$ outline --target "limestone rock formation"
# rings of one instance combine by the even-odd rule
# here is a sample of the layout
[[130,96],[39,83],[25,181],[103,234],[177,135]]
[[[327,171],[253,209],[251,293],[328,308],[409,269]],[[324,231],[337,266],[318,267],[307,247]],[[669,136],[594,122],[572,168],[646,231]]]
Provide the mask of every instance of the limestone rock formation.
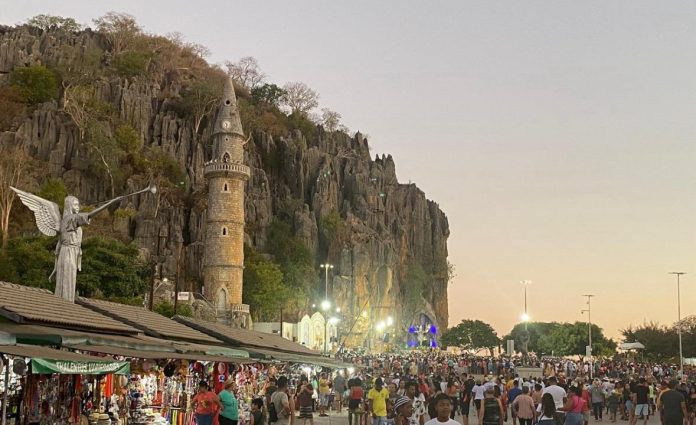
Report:
[[[252,169],[246,192],[246,243],[263,253],[266,248],[268,228],[281,208],[290,209],[295,234],[305,242],[315,256],[316,264],[327,261],[334,264],[330,289],[349,319],[343,325],[364,338],[370,331],[367,323],[392,315],[404,330],[419,313],[427,314],[442,327],[448,323],[447,288],[448,281],[447,240],[449,233],[447,217],[416,185],[399,183],[391,155],[371,156],[367,139],[359,133],[351,137],[339,132],[327,133],[319,128],[315,138],[308,140],[299,131],[280,138],[258,130],[246,146],[245,161]],[[188,180],[188,201],[177,203],[163,196],[135,198],[129,206],[139,212],[117,228],[152,256],[161,276],[180,276],[180,287],[201,293],[205,214],[203,165],[210,154],[211,124],[195,135],[191,122],[176,115],[168,106],[170,98],[178,95],[182,84],[174,72],[164,72],[156,81],[141,79],[101,78],[97,86],[102,98],[116,109],[121,120],[136,129],[146,145],[156,145],[176,158],[186,169]],[[0,134],[0,143],[21,143],[33,156],[51,165],[47,171],[52,177],[64,179],[71,193],[90,204],[109,198],[109,185],[92,177],[85,167],[84,152],[77,129],[58,102],[48,102],[40,106],[13,131]],[[28,27],[1,27],[0,32],[0,79],[17,67],[48,62],[80,60],[79,53],[92,46],[105,46],[102,37],[90,31],[78,33],[44,32]],[[403,287],[411,263],[421,264],[429,278],[424,293],[425,302],[415,311],[406,311],[403,302]],[[341,235],[328,240],[321,219],[337,213],[343,223]],[[70,45],[77,57],[55,57],[65,51],[59,45]],[[129,186],[140,187],[140,182],[128,182]]]

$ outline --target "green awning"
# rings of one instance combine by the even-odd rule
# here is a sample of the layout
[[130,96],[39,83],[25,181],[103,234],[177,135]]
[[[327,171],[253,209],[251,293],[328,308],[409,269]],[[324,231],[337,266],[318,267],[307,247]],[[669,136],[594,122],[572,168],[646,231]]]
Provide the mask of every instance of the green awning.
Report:
[[32,373],[37,374],[61,373],[62,374],[103,374],[107,373],[126,374],[130,373],[130,363],[117,361],[101,357],[93,356],[41,346],[15,344],[13,345],[0,345],[0,353],[18,357],[31,358],[32,369]]
[[108,374],[128,375],[130,372],[130,362],[108,361],[83,361],[61,360],[54,360],[39,358],[31,358],[31,370],[33,374],[51,374],[55,373],[62,374],[91,374],[95,375]]

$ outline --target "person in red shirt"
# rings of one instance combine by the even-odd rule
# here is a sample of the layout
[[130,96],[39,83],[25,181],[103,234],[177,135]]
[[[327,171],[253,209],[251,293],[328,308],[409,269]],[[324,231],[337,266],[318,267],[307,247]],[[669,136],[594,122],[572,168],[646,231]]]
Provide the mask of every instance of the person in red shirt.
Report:
[[195,411],[196,425],[213,425],[214,419],[221,409],[221,405],[218,395],[211,391],[207,381],[201,381],[199,385],[199,390],[192,400],[192,404]]
[[[585,401],[585,406],[592,406],[590,393],[587,387],[581,384],[582,386],[581,398]],[[590,413],[589,415],[589,410],[585,410],[584,412],[583,410],[583,421],[584,425],[588,425],[589,421]]]

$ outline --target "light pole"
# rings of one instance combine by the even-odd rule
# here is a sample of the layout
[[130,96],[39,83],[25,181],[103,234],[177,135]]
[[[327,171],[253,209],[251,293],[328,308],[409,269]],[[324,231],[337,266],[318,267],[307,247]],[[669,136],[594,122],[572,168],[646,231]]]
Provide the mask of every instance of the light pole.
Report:
[[327,315],[329,310],[331,306],[331,304],[328,300],[324,300],[321,304],[321,308],[324,313],[323,312],[324,326],[324,345],[323,354],[326,355],[327,351],[327,322],[328,320]]
[[683,379],[683,362],[682,339],[682,330],[680,304],[680,277],[687,273],[683,272],[669,272],[668,274],[676,275],[677,279],[677,289],[678,311],[678,318],[677,325],[678,329],[679,347],[680,367],[679,372],[680,370],[680,379]]
[[[527,306],[527,287],[533,283],[529,280],[524,280],[520,282],[524,288],[524,313],[522,317],[525,327],[525,334],[524,343],[525,357],[528,357],[528,344],[529,340],[528,325],[529,318]],[[527,359],[522,359],[525,360]]]
[[593,364],[592,341],[592,330],[591,325],[592,327],[591,316],[591,298],[595,296],[591,294],[585,294],[584,297],[587,297],[587,301],[588,309],[581,311],[584,313],[586,311],[588,314],[588,334],[590,365],[590,380],[593,376]]
[[334,268],[335,267],[331,264],[325,263],[327,264],[321,264],[320,267],[321,268],[325,270],[325,300],[328,300],[328,276],[329,270]]

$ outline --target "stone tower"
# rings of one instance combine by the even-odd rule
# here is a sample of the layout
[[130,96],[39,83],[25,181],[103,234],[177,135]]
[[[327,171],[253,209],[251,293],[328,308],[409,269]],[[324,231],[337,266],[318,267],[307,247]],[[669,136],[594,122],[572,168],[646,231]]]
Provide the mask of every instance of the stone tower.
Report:
[[244,212],[245,184],[250,175],[250,169],[244,163],[244,145],[246,141],[243,133],[232,80],[228,79],[224,87],[224,93],[213,131],[213,147],[211,160],[205,165],[204,172],[208,188],[206,233],[204,267],[204,296],[215,307],[218,320],[239,327],[249,327],[249,306],[242,303],[242,291],[244,256],[244,235],[245,217]]

